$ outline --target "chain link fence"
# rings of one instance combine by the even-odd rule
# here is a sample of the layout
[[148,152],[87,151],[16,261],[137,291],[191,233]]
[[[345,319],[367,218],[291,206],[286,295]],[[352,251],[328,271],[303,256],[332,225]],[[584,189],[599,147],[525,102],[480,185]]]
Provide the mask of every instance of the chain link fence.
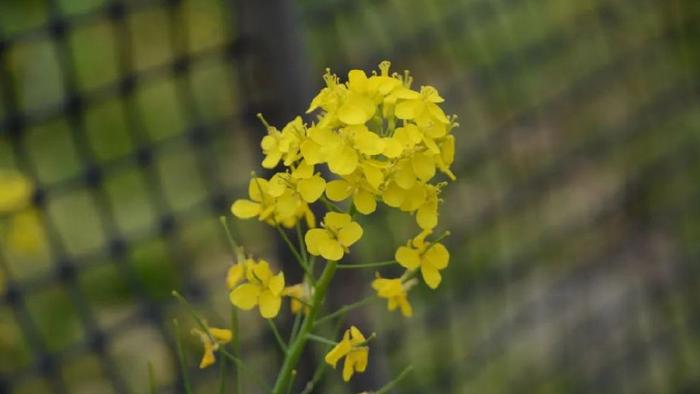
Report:
[[[700,235],[700,110],[698,4],[676,0],[457,0],[385,0],[274,2],[220,1],[8,0],[0,3],[0,169],[17,169],[36,184],[30,209],[40,225],[34,248],[21,248],[10,236],[14,213],[0,219],[0,296],[0,393],[147,392],[149,362],[161,392],[183,391],[176,360],[172,319],[178,319],[184,333],[191,322],[169,294],[177,288],[215,325],[226,324],[229,306],[222,280],[231,258],[217,219],[243,191],[260,158],[257,142],[264,131],[254,117],[260,111],[277,125],[304,111],[326,66],[343,76],[351,68],[372,68],[387,58],[396,70],[411,69],[418,84],[434,84],[459,118],[456,182],[445,191],[441,222],[454,233],[446,242],[453,256],[440,291],[419,290],[415,297],[416,316],[408,321],[387,314],[379,304],[349,318],[380,335],[371,353],[370,370],[345,386],[328,377],[319,392],[358,392],[378,387],[411,362],[416,370],[397,393],[603,392],[626,393],[694,392],[700,385],[700,322],[698,250]],[[402,244],[412,231],[397,215],[382,213],[383,220],[365,229],[367,242],[352,258],[372,260],[387,256],[386,244]],[[240,336],[250,368],[267,372],[279,359],[263,324],[244,314]],[[290,261],[263,224],[235,223],[236,236],[251,250],[288,266]],[[368,286],[367,273],[355,273],[338,285],[343,296],[329,301],[339,305]],[[217,370],[198,371],[192,359],[192,379],[198,393],[216,390]],[[184,344],[193,359],[199,350],[193,338]],[[320,355],[308,354],[304,364],[310,371]]]

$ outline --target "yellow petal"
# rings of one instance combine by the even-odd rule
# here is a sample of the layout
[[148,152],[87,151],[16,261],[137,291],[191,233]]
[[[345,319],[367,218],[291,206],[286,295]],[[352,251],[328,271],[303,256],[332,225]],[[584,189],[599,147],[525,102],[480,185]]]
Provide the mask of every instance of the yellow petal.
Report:
[[306,179],[312,177],[314,172],[314,165],[310,164],[306,160],[302,160],[292,173],[292,178],[297,179]]
[[230,293],[230,300],[232,304],[241,309],[245,310],[249,310],[253,308],[258,302],[258,298],[262,289],[258,286],[250,283],[246,283],[239,286]]
[[358,163],[358,156],[356,152],[353,148],[344,145],[337,150],[334,155],[328,158],[328,165],[330,170],[337,175],[349,175],[356,170]]
[[396,117],[400,119],[407,120],[414,119],[417,105],[419,104],[419,100],[409,100],[400,102],[396,105],[395,112]]
[[281,294],[284,289],[285,283],[284,273],[280,272],[271,278],[268,284],[268,288],[273,295],[278,296]]
[[432,229],[437,226],[438,220],[437,208],[437,204],[427,203],[429,204],[423,204],[418,210],[416,216],[417,223],[421,229]]
[[358,125],[363,124],[372,118],[376,110],[376,107],[373,102],[363,95],[350,93],[348,96],[347,101],[339,108],[337,112],[339,120],[348,125]]
[[399,264],[408,269],[413,269],[417,268],[420,264],[420,256],[418,252],[414,249],[410,248],[406,246],[400,246],[395,253],[395,259]]
[[381,170],[375,166],[367,162],[362,164],[361,168],[367,182],[373,188],[377,190],[379,189],[384,180],[383,174]]
[[364,71],[355,69],[356,70],[351,70],[348,74],[348,87],[352,90],[361,92],[365,91],[368,79]]
[[275,210],[277,214],[281,220],[295,216],[297,212],[300,207],[301,202],[298,196],[294,195],[290,192],[285,194],[277,199],[275,205]]
[[261,206],[259,203],[248,200],[243,199],[239,199],[234,202],[231,208],[233,215],[241,219],[246,219],[250,218],[255,217],[259,214],[261,210]]
[[366,215],[370,214],[376,210],[376,200],[373,194],[362,190],[360,190],[354,194],[353,199],[353,203],[357,210],[359,212]]
[[354,350],[355,356],[355,363],[354,367],[357,372],[361,373],[365,371],[368,363],[368,356],[369,350],[366,348],[362,348]]
[[215,340],[222,344],[228,343],[233,338],[233,334],[231,330],[211,327],[209,328],[209,332],[215,339]]
[[412,307],[405,296],[401,298],[399,298],[398,302],[401,312],[404,317],[410,317],[413,315],[413,311]]
[[336,261],[342,259],[344,251],[341,245],[336,239],[329,238],[320,243],[319,249],[321,256],[330,261]]
[[335,368],[339,359],[343,357],[349,353],[352,347],[348,337],[348,333],[346,331],[345,338],[326,354],[325,359],[324,357],[325,362]]
[[394,177],[394,179],[397,185],[406,190],[410,189],[415,185],[416,177],[411,165],[408,161],[404,161],[399,167]]
[[455,150],[455,140],[454,136],[450,135],[445,138],[445,139],[441,147],[441,154],[443,162],[448,166],[452,164],[454,160]]
[[405,199],[406,191],[394,183],[390,183],[382,194],[382,198],[385,204],[391,207],[396,208],[400,207],[404,200]]
[[266,192],[268,185],[268,181],[263,178],[252,178],[249,182],[248,189],[249,197],[254,201],[259,202],[263,202],[263,196]]
[[234,264],[227,270],[226,284],[229,289],[233,289],[243,278],[245,269],[243,264]]
[[366,129],[366,127],[362,130],[357,132],[355,136],[355,147],[362,153],[366,155],[376,155],[382,153],[384,149],[384,142],[382,138],[378,135]]
[[429,264],[421,264],[421,270],[422,276],[426,284],[432,289],[436,289],[439,285],[441,281],[441,276],[438,270]]
[[329,235],[326,229],[309,229],[305,235],[305,242],[308,250],[310,254],[317,256],[321,254],[319,247],[324,242],[329,239]]
[[316,202],[320,197],[323,193],[326,186],[326,183],[324,179],[317,175],[310,178],[300,180],[297,184],[297,189],[300,194],[304,200],[308,203]]
[[411,159],[411,163],[413,171],[415,174],[421,181],[426,182],[434,176],[435,172],[435,163],[433,159],[429,155],[422,153],[416,153]]
[[200,362],[199,368],[202,369],[206,368],[211,365],[215,363],[215,357],[212,346],[211,347],[210,343],[208,347],[205,343],[205,348],[203,356]]
[[301,152],[306,162],[312,165],[320,163],[324,161],[323,158],[321,146],[309,138],[302,143],[301,148]]
[[347,199],[351,195],[354,188],[351,184],[346,181],[341,179],[342,180],[334,180],[327,183],[325,192],[327,197],[332,201],[338,202]]
[[267,284],[272,276],[272,272],[271,272],[269,264],[266,260],[261,259],[253,268],[253,272],[254,276],[258,280],[263,284]]
[[403,201],[400,209],[407,212],[412,212],[416,210],[424,204],[427,196],[426,188],[423,184],[417,183],[413,187],[405,193],[406,196]]
[[343,227],[351,223],[352,219],[350,215],[342,213],[334,212],[328,212],[324,217],[324,223],[326,227],[335,230],[333,231],[338,231]]
[[400,156],[403,150],[403,146],[399,141],[394,138],[384,138],[384,148],[383,153],[386,157],[391,158],[396,158]]
[[342,246],[348,247],[355,243],[362,237],[363,231],[362,227],[356,222],[351,222],[342,228],[338,233],[338,240]]
[[435,268],[439,270],[443,269],[447,267],[449,262],[449,252],[445,246],[440,243],[436,243],[429,248],[425,253],[423,257],[427,262]]
[[276,317],[280,309],[281,305],[281,296],[272,294],[270,291],[264,291],[260,294],[259,301],[260,313],[263,318],[270,319]]
[[342,375],[344,381],[347,382],[349,381],[354,373],[354,367],[355,361],[354,357],[350,357],[352,353],[346,356],[344,363]]
[[275,150],[268,153],[260,165],[264,168],[271,169],[277,166],[282,157],[282,152]]

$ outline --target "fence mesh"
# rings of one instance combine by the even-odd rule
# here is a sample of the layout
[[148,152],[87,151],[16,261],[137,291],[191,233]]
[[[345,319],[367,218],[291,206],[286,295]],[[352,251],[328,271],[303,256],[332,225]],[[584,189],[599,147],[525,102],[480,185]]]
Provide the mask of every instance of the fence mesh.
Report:
[[[176,360],[172,320],[178,318],[185,336],[190,325],[186,314],[169,294],[177,288],[216,325],[226,324],[228,303],[222,279],[231,257],[217,219],[242,192],[260,158],[257,143],[262,132],[253,115],[259,111],[278,124],[303,111],[326,66],[343,76],[350,68],[370,68],[389,58],[395,70],[411,69],[417,82],[438,86],[450,113],[459,113],[457,182],[445,191],[441,222],[454,233],[447,241],[453,258],[440,291],[419,291],[415,299],[416,315],[409,322],[387,314],[379,304],[349,317],[381,335],[372,350],[371,369],[347,386],[326,378],[319,392],[357,392],[378,387],[411,362],[416,370],[399,392],[694,392],[700,385],[700,321],[698,251],[700,224],[700,106],[698,5],[684,1],[630,0],[411,0],[270,2],[218,1],[11,0],[0,2],[0,168],[15,168],[35,181],[31,213],[41,225],[40,237],[30,251],[10,235],[20,213],[4,216],[0,249],[0,393],[145,392],[150,362],[162,392],[183,391]],[[366,228],[367,243],[351,258],[376,260],[411,236],[411,227],[391,213],[382,213],[384,221]],[[264,372],[280,360],[262,323],[244,314],[241,333],[248,366]],[[235,233],[250,250],[290,264],[267,227],[235,222]],[[367,273],[357,272],[338,285],[341,295],[329,301],[338,305],[367,287]],[[216,370],[197,371],[192,359],[192,378],[198,393],[216,390]],[[196,357],[196,343],[186,338],[187,352]],[[300,376],[317,361],[310,353]]]

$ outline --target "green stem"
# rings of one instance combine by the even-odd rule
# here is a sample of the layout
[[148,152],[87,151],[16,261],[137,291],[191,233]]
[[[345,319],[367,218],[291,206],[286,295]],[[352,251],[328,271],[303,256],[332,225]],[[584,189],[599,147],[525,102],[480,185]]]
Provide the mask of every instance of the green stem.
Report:
[[280,348],[285,355],[287,352],[287,347],[283,340],[279,331],[276,325],[272,319],[266,319],[271,328]]
[[312,334],[307,334],[308,339],[324,344],[332,346],[336,346],[338,343],[336,342],[323,337]]
[[312,284],[314,284],[314,279],[313,275],[310,271],[308,266],[306,264],[306,260],[302,258],[300,254],[289,238],[284,230],[278,225],[274,226],[280,234],[283,239],[306,274],[309,278]]
[[298,241],[300,251],[304,262],[308,262],[308,258],[304,241],[304,238],[302,232],[300,221],[297,221],[296,226],[296,230]]
[[184,388],[187,394],[191,394],[192,391],[189,380],[186,357],[183,350],[180,332],[179,325],[177,320],[173,320],[173,324],[175,328],[176,342],[176,346],[177,354],[181,370]]
[[280,372],[272,391],[275,394],[282,394],[286,388],[293,371],[297,364],[308,340],[307,336],[313,328],[316,317],[321,306],[325,298],[326,293],[337,268],[337,262],[329,261],[326,265],[317,283],[309,312],[302,325],[298,334],[289,348]]
[[[241,346],[239,324],[238,314],[236,309],[232,307],[231,310],[231,324],[234,337],[231,344],[231,348],[233,355],[240,359],[241,353]],[[236,394],[243,394],[243,375],[238,367],[236,365],[234,378],[236,381]]]
[[401,381],[412,371],[413,367],[410,365],[404,369],[395,379],[391,381],[381,388],[373,393],[374,394],[383,394],[387,393],[392,389]]
[[394,260],[390,260],[386,261],[376,262],[371,263],[351,264],[339,264],[337,269],[356,269],[373,268],[387,266],[392,265],[398,263]]
[[345,211],[337,205],[332,202],[322,195],[320,199],[321,202],[325,205],[327,210],[329,211],[333,211],[337,212],[344,213]]
[[327,321],[328,321],[349,311],[355,309],[364,305],[376,298],[373,294],[363,299],[352,304],[345,305],[336,311],[332,313],[322,317],[315,321],[315,325],[318,325]]

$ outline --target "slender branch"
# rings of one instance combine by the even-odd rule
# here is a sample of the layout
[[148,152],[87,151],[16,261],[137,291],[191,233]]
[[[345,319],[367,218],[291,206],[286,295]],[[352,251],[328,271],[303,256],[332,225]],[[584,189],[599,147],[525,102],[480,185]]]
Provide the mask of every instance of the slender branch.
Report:
[[300,221],[297,221],[296,226],[295,224],[296,230],[296,232],[298,240],[299,248],[304,262],[308,262],[308,258],[306,248],[304,242],[304,238],[302,232]]
[[[241,355],[241,346],[238,314],[236,308],[231,307],[231,324],[234,335],[231,345],[232,354],[240,359]],[[236,389],[236,394],[243,394],[243,375],[236,365],[235,371]]]
[[157,390],[156,386],[154,370],[152,362],[148,362],[148,368],[149,388],[149,392],[152,394],[156,394]]
[[295,247],[284,230],[278,225],[275,225],[275,227],[280,234],[290,250],[312,283],[312,285],[315,281],[313,275],[306,264],[305,261]]
[[391,390],[409,374],[413,369],[412,365],[409,365],[394,379],[372,394],[383,394],[387,393]]
[[346,211],[342,209],[337,205],[329,200],[323,195],[320,198],[320,200],[326,207],[329,211],[333,211],[343,213]]
[[173,324],[175,328],[176,342],[176,349],[179,363],[181,370],[184,388],[186,393],[191,394],[192,390],[190,385],[186,362],[186,358],[185,354],[183,350],[180,332],[179,325],[177,319],[173,319]]
[[318,325],[325,322],[330,320],[351,310],[355,309],[364,305],[377,298],[373,294],[363,299],[352,304],[346,305],[340,308],[336,311],[320,318],[316,320],[315,325]]
[[272,319],[266,319],[272,330],[277,342],[281,349],[284,354],[288,353],[287,352],[287,347],[283,340],[279,331],[276,325]]
[[[300,394],[310,394],[321,379],[323,375],[327,368],[328,364],[324,362],[319,362],[315,370],[311,380],[307,382],[304,389]],[[338,318],[335,326],[332,331],[334,338],[338,337],[341,328],[344,321],[344,314]],[[324,348],[324,353],[326,353],[328,349],[328,344]]]
[[356,269],[373,268],[386,266],[393,265],[397,263],[395,260],[390,260],[386,261],[376,262],[371,263],[349,264],[339,264],[337,269]]
[[302,317],[303,313],[297,313],[295,316],[292,328],[288,342],[290,346],[296,336],[302,320]]
[[286,394],[290,394],[295,381],[297,376],[297,372],[295,368],[293,371],[292,369],[292,376],[287,387]]
[[312,334],[307,334],[307,338],[314,341],[324,344],[332,346],[335,346],[339,343],[336,342],[323,337]]
[[254,378],[255,383],[262,389],[266,392],[270,393],[271,391],[269,387],[264,380],[252,371],[246,367],[245,363],[240,359],[229,352],[223,348],[219,348],[219,352],[229,359],[235,363],[240,370],[244,371]]

